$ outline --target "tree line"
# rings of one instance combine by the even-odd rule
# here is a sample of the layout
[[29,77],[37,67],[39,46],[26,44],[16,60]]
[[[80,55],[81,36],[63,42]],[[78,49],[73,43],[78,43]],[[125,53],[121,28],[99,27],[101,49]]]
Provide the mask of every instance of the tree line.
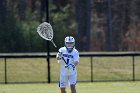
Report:
[[[139,9],[140,1],[138,0],[121,0],[123,1],[115,0],[49,0],[49,21],[52,25],[54,30],[54,41],[58,47],[64,46],[64,37],[68,35],[73,35],[76,40],[76,46],[79,51],[140,51],[140,29],[139,31],[140,25],[140,13]],[[1,44],[0,48],[0,52],[43,52],[47,51],[47,45],[46,41],[39,37],[36,31],[37,26],[42,22],[46,20],[46,0],[12,0],[14,1],[8,0],[1,0],[0,7],[0,44]],[[50,43],[50,51],[54,52],[57,51]]]

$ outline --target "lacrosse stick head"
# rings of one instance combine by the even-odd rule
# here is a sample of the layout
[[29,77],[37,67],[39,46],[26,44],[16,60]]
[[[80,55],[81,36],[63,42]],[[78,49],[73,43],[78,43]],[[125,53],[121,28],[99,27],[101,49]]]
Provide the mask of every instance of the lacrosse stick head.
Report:
[[53,31],[52,27],[49,23],[45,22],[41,23],[37,28],[37,31],[40,36],[46,40],[47,40],[51,41],[53,38]]
[[46,22],[41,23],[37,28],[37,31],[40,36],[44,39],[52,42],[55,47],[56,47],[55,43],[53,41],[53,30],[51,24]]

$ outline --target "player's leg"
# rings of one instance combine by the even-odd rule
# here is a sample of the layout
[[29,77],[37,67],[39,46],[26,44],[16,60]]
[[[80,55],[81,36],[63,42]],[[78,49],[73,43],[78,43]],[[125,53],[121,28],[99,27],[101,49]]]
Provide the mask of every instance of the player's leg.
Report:
[[60,75],[59,88],[60,86],[61,93],[66,93],[66,88],[68,85],[68,76],[66,76]]
[[66,88],[61,88],[61,93],[66,93]]
[[75,85],[70,85],[71,91],[71,93],[77,93],[76,90],[76,89]]
[[71,91],[71,93],[77,93],[76,90],[76,86],[77,78],[77,74],[75,74],[71,76],[70,75],[69,79]]

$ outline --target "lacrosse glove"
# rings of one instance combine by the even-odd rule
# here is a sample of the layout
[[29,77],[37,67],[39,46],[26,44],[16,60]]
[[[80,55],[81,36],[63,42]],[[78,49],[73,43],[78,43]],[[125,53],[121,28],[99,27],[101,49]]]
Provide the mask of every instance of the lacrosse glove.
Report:
[[73,64],[67,64],[69,65],[65,65],[65,69],[66,68],[70,70],[75,70],[75,65]]
[[57,60],[62,60],[63,55],[62,52],[58,52],[57,56]]

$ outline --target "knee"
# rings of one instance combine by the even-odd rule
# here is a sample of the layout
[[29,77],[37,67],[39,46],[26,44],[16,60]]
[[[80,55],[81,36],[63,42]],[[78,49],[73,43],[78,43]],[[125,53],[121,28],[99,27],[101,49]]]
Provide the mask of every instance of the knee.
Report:
[[71,91],[72,93],[76,93],[76,90],[75,85],[71,85]]
[[66,89],[65,88],[61,88],[61,93],[66,93]]
[[71,89],[75,89],[75,85],[71,85]]

